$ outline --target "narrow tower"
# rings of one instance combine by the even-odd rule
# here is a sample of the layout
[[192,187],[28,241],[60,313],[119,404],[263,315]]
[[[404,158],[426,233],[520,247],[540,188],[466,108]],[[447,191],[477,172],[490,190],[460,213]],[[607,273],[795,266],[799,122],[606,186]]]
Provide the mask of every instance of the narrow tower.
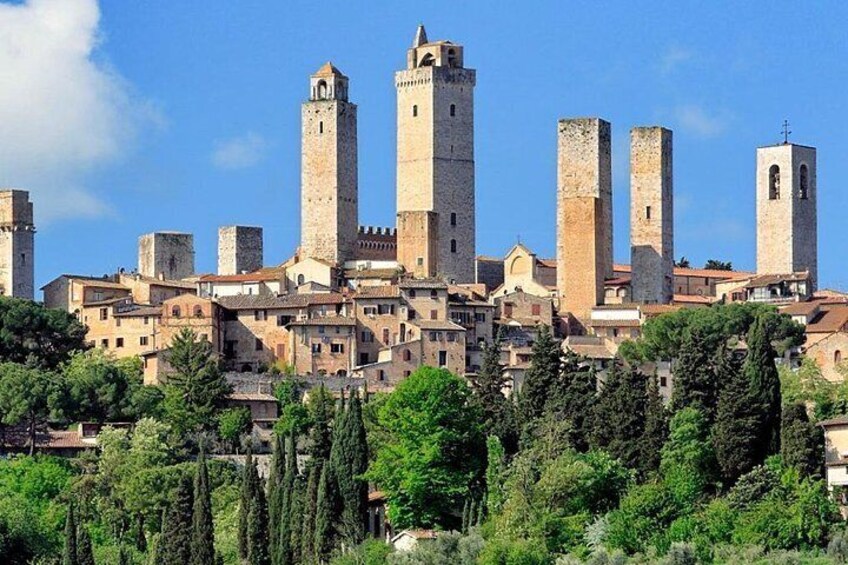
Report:
[[761,274],[789,274],[794,272],[809,271],[814,291],[817,286],[817,213],[816,148],[788,143],[757,148],[756,192],[757,198],[757,272]]
[[29,192],[22,190],[2,190],[0,194],[0,295],[32,300],[34,296],[34,239],[35,229],[33,219],[33,206],[29,199]]
[[357,106],[348,101],[348,78],[328,62],[312,76],[310,98],[302,107],[301,252],[303,256],[324,260],[336,265],[354,259],[358,229],[357,117]]
[[632,298],[634,302],[669,304],[673,297],[673,184],[672,153],[672,131],[661,127],[638,127],[631,130],[631,240]]
[[[397,213],[404,221],[398,221],[398,258],[415,260],[414,264],[403,264],[409,272],[420,272],[427,262],[438,275],[456,282],[472,282],[474,278],[475,240],[475,195],[473,117],[473,91],[476,81],[476,71],[463,67],[463,47],[448,41],[428,41],[423,26],[419,26],[413,44],[407,55],[407,68],[395,74],[397,93]],[[407,212],[431,212],[435,214],[436,229],[420,229],[431,224],[423,215],[410,223]],[[435,249],[435,261],[425,260],[431,249]],[[415,233],[404,234],[404,225],[415,229]]]
[[570,312],[579,319],[586,319],[594,306],[603,303],[605,277],[612,276],[612,200],[611,177],[611,136],[610,123],[595,117],[559,120],[558,130],[557,231],[557,286],[561,301],[561,309]]
[[218,231],[218,275],[234,275],[247,272],[251,272],[263,268],[263,231],[261,227],[235,226],[221,226]]

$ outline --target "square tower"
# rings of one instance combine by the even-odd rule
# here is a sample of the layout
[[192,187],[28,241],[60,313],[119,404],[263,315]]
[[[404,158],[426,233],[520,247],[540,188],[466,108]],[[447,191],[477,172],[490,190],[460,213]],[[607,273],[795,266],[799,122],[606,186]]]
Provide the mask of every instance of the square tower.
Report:
[[672,131],[661,127],[636,127],[631,130],[631,238],[632,298],[634,302],[667,304],[673,299],[673,198]]
[[463,47],[448,41],[429,42],[422,25],[407,56],[407,69],[396,72],[395,79],[397,94],[397,213],[430,211],[437,215],[438,229],[429,232],[436,240],[438,275],[448,280],[461,283],[474,281],[475,239],[475,184],[473,118],[473,92],[476,81],[476,71],[463,67]]
[[809,271],[813,289],[817,289],[817,212],[816,151],[814,147],[785,143],[783,144],[757,148],[756,190],[757,212],[757,273],[762,274],[788,274],[801,271]]
[[328,62],[310,78],[310,99],[302,105],[301,235],[301,256],[320,259],[336,265],[355,258],[358,229],[357,116],[357,106],[348,101],[348,78]]
[[142,235],[139,239],[139,252],[138,271],[142,276],[175,280],[186,278],[194,274],[194,261],[195,257],[192,234],[177,232],[164,231]]
[[0,194],[0,295],[32,300],[34,296],[34,239],[35,229],[33,221],[33,206],[29,199],[29,192],[22,190],[2,190]]
[[397,262],[404,267],[407,273],[411,273],[415,278],[427,278],[436,277],[438,270],[437,260],[438,224],[438,215],[432,212],[424,211],[406,211],[397,214]]
[[218,275],[231,275],[258,270],[263,267],[263,231],[261,227],[236,226],[221,226],[218,232]]
[[558,126],[557,235],[557,288],[562,300],[561,308],[583,320],[590,315],[592,307],[603,303],[605,277],[612,277],[612,238],[611,131],[609,122],[596,118],[560,119]]

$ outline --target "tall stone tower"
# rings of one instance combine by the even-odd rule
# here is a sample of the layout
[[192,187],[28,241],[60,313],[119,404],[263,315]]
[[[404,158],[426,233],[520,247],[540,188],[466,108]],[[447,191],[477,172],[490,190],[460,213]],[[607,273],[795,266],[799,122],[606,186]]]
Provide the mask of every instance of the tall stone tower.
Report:
[[632,296],[633,302],[669,304],[673,297],[673,252],[673,180],[672,157],[672,131],[661,127],[639,127],[631,129],[631,244]]
[[231,275],[258,270],[263,267],[263,231],[261,227],[236,226],[221,226],[218,232],[218,275]]
[[[407,68],[395,74],[397,94],[397,211],[399,216],[407,212],[432,212],[436,214],[437,230],[426,230],[430,238],[435,237],[436,260],[435,267],[439,276],[461,283],[474,281],[475,239],[475,193],[473,114],[473,91],[476,81],[476,71],[463,67],[463,47],[448,41],[428,41],[423,26],[419,26],[413,44],[407,55]],[[430,247],[425,238],[407,236],[402,231],[404,225],[420,227],[428,224],[424,221],[398,223],[398,257],[424,257]],[[424,249],[408,249],[415,242],[425,245]],[[415,265],[404,265],[410,273]]]
[[194,261],[195,257],[192,234],[178,232],[164,231],[142,235],[139,239],[139,251],[138,272],[143,276],[173,280],[183,279],[194,274]]
[[610,123],[596,117],[559,120],[558,129],[557,246],[557,286],[561,301],[561,309],[570,312],[579,319],[587,319],[593,307],[604,302],[604,278],[613,274],[612,239],[611,138]]
[[763,274],[787,274],[809,270],[814,291],[817,285],[817,212],[816,151],[814,147],[785,143],[778,145],[757,148],[756,192],[757,196],[757,272]]
[[310,78],[310,99],[302,105],[301,238],[302,256],[325,260],[333,264],[341,264],[354,258],[357,243],[358,223],[357,122],[357,106],[348,101],[348,78],[328,62]]
[[33,220],[33,206],[29,199],[29,192],[21,190],[2,190],[0,194],[0,295],[32,300],[34,296],[34,240],[35,228]]

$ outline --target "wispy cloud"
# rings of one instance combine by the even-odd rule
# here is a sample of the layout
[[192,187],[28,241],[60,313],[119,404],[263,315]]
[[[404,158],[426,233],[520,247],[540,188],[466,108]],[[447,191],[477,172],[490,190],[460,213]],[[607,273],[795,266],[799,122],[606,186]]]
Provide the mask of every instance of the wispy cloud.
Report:
[[663,54],[660,60],[660,72],[665,75],[671,73],[682,64],[692,59],[693,55],[691,51],[679,46],[670,46]]
[[678,127],[695,135],[704,138],[717,136],[725,131],[730,120],[730,116],[725,112],[711,113],[700,106],[695,104],[687,104],[676,107],[674,111],[674,117],[677,123]]
[[212,153],[211,160],[216,167],[227,170],[242,169],[254,166],[263,159],[268,145],[266,140],[260,135],[253,132],[249,132],[243,135],[218,143]]
[[110,206],[86,187],[88,172],[121,158],[142,126],[162,123],[162,117],[150,104],[133,96],[131,86],[114,69],[92,57],[98,48],[100,12],[97,0],[29,0],[20,4],[0,4],[0,82],[5,86],[0,89],[0,186],[12,186],[30,190],[36,205],[36,220],[42,222],[61,217],[97,217],[109,213]]

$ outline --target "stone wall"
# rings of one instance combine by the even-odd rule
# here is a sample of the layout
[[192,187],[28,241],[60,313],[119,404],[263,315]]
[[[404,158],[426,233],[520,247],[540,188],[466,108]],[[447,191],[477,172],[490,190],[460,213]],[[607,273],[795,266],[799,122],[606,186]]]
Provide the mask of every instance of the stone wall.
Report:
[[33,216],[33,206],[29,199],[29,192],[21,190],[0,190],[0,294],[33,300],[34,296],[34,238],[35,230]]
[[259,227],[237,226],[221,226],[218,232],[218,275],[231,275],[258,270],[263,267],[263,229]]
[[416,277],[423,278],[434,277],[439,270],[438,259],[438,240],[439,227],[438,214],[428,211],[402,211],[397,214],[397,261],[408,273],[412,273]]
[[639,127],[631,129],[631,238],[632,298],[634,302],[670,304],[673,296],[673,204],[672,131],[659,127]]
[[163,277],[169,280],[176,280],[185,278],[194,274],[194,242],[192,234],[175,232],[156,232],[143,235],[139,238],[139,255],[138,270],[141,275],[156,278]]

